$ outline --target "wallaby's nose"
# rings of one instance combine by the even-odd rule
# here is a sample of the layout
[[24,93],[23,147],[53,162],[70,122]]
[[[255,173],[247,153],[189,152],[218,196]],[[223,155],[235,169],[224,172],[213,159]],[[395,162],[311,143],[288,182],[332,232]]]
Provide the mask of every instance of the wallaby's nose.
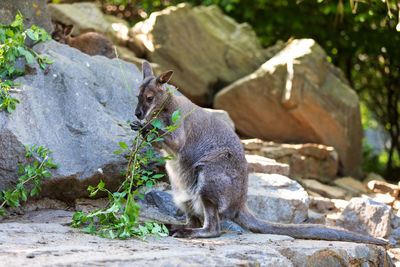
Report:
[[135,116],[139,119],[141,119],[141,117],[143,113],[141,110],[136,110],[135,112]]

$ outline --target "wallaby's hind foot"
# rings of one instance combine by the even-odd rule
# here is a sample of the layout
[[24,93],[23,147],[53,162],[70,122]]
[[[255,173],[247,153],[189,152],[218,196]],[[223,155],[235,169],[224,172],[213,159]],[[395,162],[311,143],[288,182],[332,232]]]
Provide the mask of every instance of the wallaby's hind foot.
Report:
[[202,228],[182,228],[184,229],[179,229],[172,234],[173,237],[182,238],[202,238],[215,237],[219,237],[221,234],[219,230],[210,231],[210,229]]

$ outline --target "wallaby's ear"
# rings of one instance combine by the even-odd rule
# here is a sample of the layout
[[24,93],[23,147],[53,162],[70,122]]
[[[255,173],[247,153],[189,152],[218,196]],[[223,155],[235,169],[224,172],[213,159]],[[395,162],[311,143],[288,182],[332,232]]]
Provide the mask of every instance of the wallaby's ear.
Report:
[[174,71],[170,70],[168,71],[167,71],[163,73],[157,77],[157,82],[162,84],[167,83],[170,79],[173,73],[173,72]]
[[150,64],[148,63],[150,62],[144,61],[142,64],[143,79],[149,76],[152,76],[153,74],[153,72]]
[[67,36],[71,35],[73,29],[73,25],[67,25],[69,26],[65,26],[64,31],[63,31],[65,36]]

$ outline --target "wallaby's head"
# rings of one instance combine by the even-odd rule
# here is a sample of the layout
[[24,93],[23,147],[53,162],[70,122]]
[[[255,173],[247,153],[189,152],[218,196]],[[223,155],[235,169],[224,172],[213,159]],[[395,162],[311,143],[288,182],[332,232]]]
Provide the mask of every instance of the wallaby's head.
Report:
[[65,44],[67,44],[68,40],[69,39],[73,29],[73,25],[71,25],[65,26],[59,23],[58,22],[55,26],[55,29],[52,34],[52,39],[53,39],[58,42]]
[[136,117],[140,120],[147,118],[152,115],[154,111],[157,111],[161,109],[168,95],[167,89],[165,88],[165,84],[168,82],[172,75],[173,71],[167,71],[156,77],[153,74],[152,68],[148,62],[143,62],[142,67],[143,77],[143,81],[139,88],[138,103],[135,112]]

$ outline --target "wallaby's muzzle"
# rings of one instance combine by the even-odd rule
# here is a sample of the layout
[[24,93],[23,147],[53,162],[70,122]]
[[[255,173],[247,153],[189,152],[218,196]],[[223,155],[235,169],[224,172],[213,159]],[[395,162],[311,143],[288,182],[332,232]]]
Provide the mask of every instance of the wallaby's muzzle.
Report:
[[144,112],[138,107],[135,111],[135,116],[140,120],[144,119]]

